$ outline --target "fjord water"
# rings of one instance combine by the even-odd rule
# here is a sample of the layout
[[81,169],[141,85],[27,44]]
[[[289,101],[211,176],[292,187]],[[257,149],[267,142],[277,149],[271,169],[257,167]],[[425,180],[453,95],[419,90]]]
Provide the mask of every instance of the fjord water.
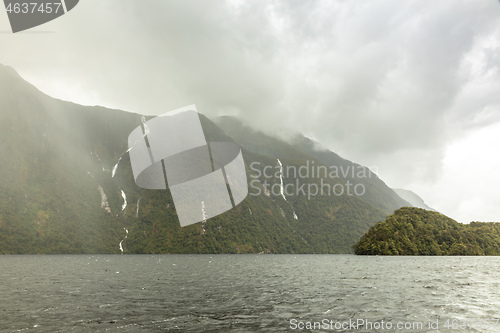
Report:
[[[472,328],[449,330],[442,328],[446,320],[485,319],[500,317],[500,257],[386,257],[342,255],[49,255],[32,256],[0,256],[0,332],[202,332],[269,332],[292,331],[290,320],[309,322],[324,320],[343,321],[363,319],[373,322],[424,322],[422,332],[500,332],[500,324],[489,330]],[[386,331],[395,332],[418,331],[401,329],[382,330],[359,328],[345,331],[367,332]],[[439,331],[428,327],[428,322],[439,320]]]

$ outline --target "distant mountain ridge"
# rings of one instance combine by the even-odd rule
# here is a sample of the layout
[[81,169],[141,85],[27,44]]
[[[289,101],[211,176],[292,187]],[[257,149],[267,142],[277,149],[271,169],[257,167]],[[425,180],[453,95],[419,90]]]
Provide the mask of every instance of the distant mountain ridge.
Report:
[[404,200],[411,204],[414,207],[421,208],[432,211],[437,211],[426,204],[422,198],[415,193],[409,190],[401,189],[393,189],[394,192],[398,195]]
[[[409,204],[400,198],[375,175],[364,177],[355,174],[301,177],[287,172],[308,165],[322,166],[331,172],[332,168],[351,167],[363,171],[363,167],[343,159],[331,152],[312,149],[312,141],[300,136],[293,144],[265,135],[239,124],[217,124],[200,114],[200,118],[207,141],[222,141],[235,142],[242,146],[250,193],[246,199],[234,209],[201,223],[181,228],[169,190],[144,190],[134,183],[128,152],[127,139],[130,132],[141,124],[141,115],[102,107],[88,107],[54,99],[42,93],[21,78],[12,68],[0,65],[0,197],[0,253],[352,253],[352,245],[373,225],[395,209]],[[344,189],[349,183],[367,189],[363,195],[311,195],[303,190],[317,188]]]

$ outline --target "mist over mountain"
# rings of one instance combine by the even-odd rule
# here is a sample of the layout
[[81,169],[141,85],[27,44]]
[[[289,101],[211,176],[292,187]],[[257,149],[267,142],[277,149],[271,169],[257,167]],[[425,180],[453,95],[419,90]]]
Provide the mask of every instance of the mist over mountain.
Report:
[[403,199],[409,203],[414,207],[421,208],[432,211],[437,211],[426,204],[422,198],[415,193],[409,190],[401,189],[393,189],[393,191]]
[[368,168],[344,159],[337,154],[324,147],[319,143],[312,140],[302,135],[295,135],[290,143],[268,135],[243,124],[240,120],[233,117],[225,116],[215,120],[217,124],[237,142],[241,146],[264,155],[271,156],[275,158],[283,158],[303,160],[317,161],[318,165],[324,165],[330,170],[338,171],[339,177],[346,181],[350,181],[354,184],[362,184],[366,193],[358,197],[364,201],[376,207],[389,214],[400,207],[409,205],[410,204],[399,196],[391,189],[373,172]]
[[0,65],[0,223],[0,253],[351,253],[353,245],[369,228],[397,208],[409,205],[367,168],[344,159],[302,136],[289,143],[252,129],[236,119],[228,117],[212,120],[199,115],[207,141],[234,141],[242,147],[249,187],[249,196],[234,209],[201,223],[181,228],[169,190],[144,190],[135,184],[131,168],[127,142],[129,133],[141,123],[141,115],[118,110],[84,106],[54,99],[42,93],[21,78],[12,68]]

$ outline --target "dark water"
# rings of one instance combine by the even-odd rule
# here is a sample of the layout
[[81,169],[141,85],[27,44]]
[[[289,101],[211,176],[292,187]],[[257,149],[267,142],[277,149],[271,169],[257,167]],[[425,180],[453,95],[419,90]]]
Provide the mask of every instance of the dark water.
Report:
[[[349,255],[187,255],[129,256],[111,255],[83,256],[0,256],[0,332],[255,332],[297,331],[290,328],[292,318],[305,325],[309,322],[320,321],[346,322],[361,319],[369,321],[374,325],[370,328],[359,326],[336,330],[346,332],[500,332],[500,324],[487,326],[459,328],[460,320],[480,320],[500,318],[500,257],[361,257]],[[423,322],[423,328],[416,330],[379,327],[382,319],[387,324]],[[456,319],[454,329],[443,327],[448,320]],[[306,330],[318,332],[335,331],[334,323],[328,329]],[[429,328],[427,322],[439,320],[437,329]]]

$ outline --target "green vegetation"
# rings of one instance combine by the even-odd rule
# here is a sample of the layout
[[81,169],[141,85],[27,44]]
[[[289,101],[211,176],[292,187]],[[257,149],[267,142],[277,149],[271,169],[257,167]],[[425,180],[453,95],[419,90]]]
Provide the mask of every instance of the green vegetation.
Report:
[[500,255],[500,223],[492,223],[472,222],[468,224],[462,224],[439,213],[417,208],[404,207],[395,211],[393,215],[388,216],[385,221],[378,223],[370,228],[368,232],[354,245],[355,254],[366,255]]
[[345,159],[323,147],[318,143],[308,138],[301,135],[297,135],[288,143],[255,130],[243,124],[237,119],[226,116],[217,119],[217,124],[233,139],[241,146],[259,154],[276,158],[291,160],[296,166],[304,165],[304,161],[316,162],[316,166],[323,165],[328,168],[334,166],[339,172],[339,180],[345,181],[349,181],[354,184],[362,184],[366,193],[357,197],[374,207],[379,209],[387,215],[391,213],[396,209],[410,204],[400,197],[391,189],[374,173],[365,167]]
[[[181,229],[169,190],[144,190],[135,184],[127,151],[127,138],[131,131],[141,124],[141,115],[98,107],[86,107],[53,99],[43,94],[23,80],[11,69],[0,65],[0,254],[57,253],[120,253],[120,241],[125,253],[352,253],[352,245],[375,223],[404,203],[378,178],[363,179],[348,175],[323,180],[328,186],[343,185],[348,181],[365,184],[367,196],[346,195],[317,195],[309,198],[299,192],[295,181],[300,180],[300,185],[321,185],[322,179],[312,176],[302,180],[293,175],[284,175],[283,182],[294,195],[287,196],[286,200],[278,193],[266,195],[261,187],[264,181],[280,189],[280,177],[275,174],[279,158],[284,168],[292,166],[297,168],[313,161],[317,165],[355,165],[325,150],[320,153],[312,148],[312,143],[304,144],[290,143],[247,129],[240,124],[234,123],[222,128],[205,117],[200,117],[207,141],[235,141],[242,146],[251,194],[234,209],[208,220],[204,226],[199,223]],[[260,170],[268,167],[273,171],[271,177],[259,176],[251,164],[255,162]],[[109,211],[101,207],[101,187],[106,195]],[[123,211],[122,189],[126,195],[128,204]],[[112,170],[121,157],[120,163],[113,178]],[[261,188],[261,194],[255,194],[255,188]]]

